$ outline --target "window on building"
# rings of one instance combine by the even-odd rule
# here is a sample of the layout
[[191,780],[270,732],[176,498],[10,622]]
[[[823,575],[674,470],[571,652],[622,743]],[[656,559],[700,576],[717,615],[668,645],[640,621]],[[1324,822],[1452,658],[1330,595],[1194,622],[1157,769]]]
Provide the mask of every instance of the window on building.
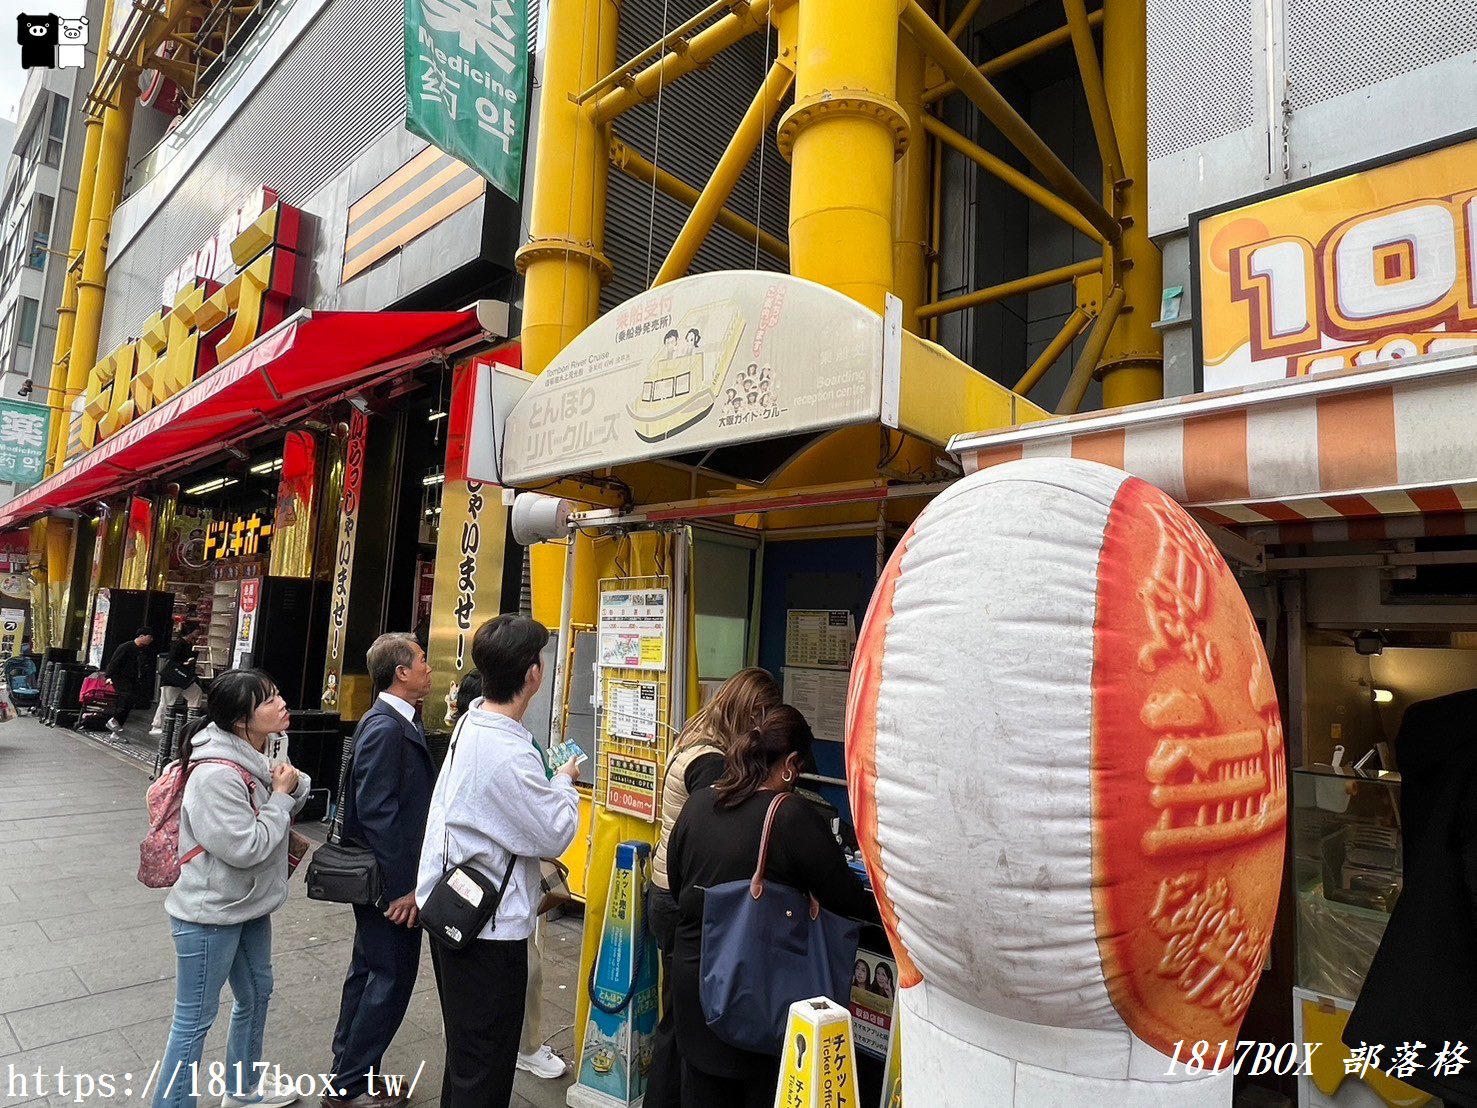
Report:
[[45,136],[44,128],[38,123],[33,126],[21,145],[16,148],[20,151],[21,163],[21,168],[18,176],[23,186],[34,170],[41,154],[41,150]]
[[31,268],[40,270],[45,268],[49,244],[54,205],[54,199],[46,194],[37,193],[31,213],[30,228],[29,251],[27,263]]
[[23,208],[0,249],[0,285],[8,285],[19,269],[30,218],[29,204]]
[[65,96],[53,93],[51,106],[50,125],[47,141],[46,163],[55,167],[60,164],[67,127],[67,117],[69,106],[69,99]]
[[19,323],[17,341],[19,345],[31,346],[35,344],[36,332],[39,314],[39,301],[29,297],[22,297],[20,301]]
[[8,359],[12,355],[16,307],[13,302],[6,312],[3,320],[0,324],[0,353]]

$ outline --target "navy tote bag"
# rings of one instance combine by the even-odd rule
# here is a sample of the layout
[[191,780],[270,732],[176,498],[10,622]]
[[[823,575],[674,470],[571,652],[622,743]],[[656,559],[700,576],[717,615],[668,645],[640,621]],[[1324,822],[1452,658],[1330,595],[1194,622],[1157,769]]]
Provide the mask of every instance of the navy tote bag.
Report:
[[756,871],[750,880],[723,883],[706,889],[703,912],[699,994],[705,1018],[713,1032],[732,1047],[778,1056],[781,1050],[789,1008],[793,1002],[825,996],[843,1005],[847,1003],[861,925],[823,909],[813,895],[764,879],[771,829],[778,809],[790,794],[776,795],[766,814]]

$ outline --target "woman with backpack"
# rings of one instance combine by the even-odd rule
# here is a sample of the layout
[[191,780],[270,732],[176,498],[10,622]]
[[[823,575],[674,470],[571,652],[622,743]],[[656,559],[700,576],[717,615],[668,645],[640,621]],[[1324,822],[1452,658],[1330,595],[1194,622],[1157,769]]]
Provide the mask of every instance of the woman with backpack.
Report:
[[298,1097],[260,1088],[264,1028],[272,985],[270,916],[288,899],[288,840],[292,815],[302,807],[311,786],[309,776],[284,763],[272,768],[266,751],[273,737],[287,730],[290,715],[272,678],[258,669],[224,672],[211,683],[204,719],[187,731],[180,744],[180,773],[184,780],[179,815],[179,875],[165,900],[177,954],[177,993],[172,1024],[153,1108],[196,1108],[196,1092],[208,1089],[208,1070],[201,1062],[205,1039],[217,1013],[222,988],[229,980],[234,998],[227,1047],[225,1108],[259,1105],[269,1108],[292,1103]]

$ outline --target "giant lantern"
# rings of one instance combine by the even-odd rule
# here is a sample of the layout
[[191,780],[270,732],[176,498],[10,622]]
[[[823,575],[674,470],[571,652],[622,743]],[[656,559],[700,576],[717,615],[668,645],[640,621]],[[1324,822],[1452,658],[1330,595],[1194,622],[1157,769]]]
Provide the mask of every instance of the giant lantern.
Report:
[[1232,573],[1197,524],[1160,490],[1113,468],[1077,460],[1047,459],[1003,464],[965,478],[926,508],[887,564],[860,636],[848,705],[848,776],[859,838],[900,967],[904,1084],[909,1102],[935,1106],[974,1104],[984,1089],[998,1105],[1229,1105],[1237,1032],[1266,960],[1278,898],[1288,804],[1283,738],[1273,684],[1258,630]]

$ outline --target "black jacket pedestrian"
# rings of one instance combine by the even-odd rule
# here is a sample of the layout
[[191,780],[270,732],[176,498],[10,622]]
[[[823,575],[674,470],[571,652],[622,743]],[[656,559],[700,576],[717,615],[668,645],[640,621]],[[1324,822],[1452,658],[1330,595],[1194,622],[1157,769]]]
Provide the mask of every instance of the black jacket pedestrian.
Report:
[[169,655],[160,673],[161,685],[185,689],[196,683],[196,652],[194,646],[182,639],[176,639],[171,646]]
[[[415,891],[421,849],[436,772],[420,725],[408,719],[386,700],[378,698],[356,729],[351,780],[346,784],[343,837],[366,844],[375,856],[385,882],[387,898],[394,901]],[[403,1020],[416,982],[421,946],[421,929],[391,923],[379,908],[355,904],[355,940],[332,1046],[335,1067],[347,1100],[368,1092],[368,1071],[381,1072],[384,1056]]]
[[1388,1066],[1403,1043],[1425,1043],[1418,1060],[1423,1068],[1404,1080],[1412,1086],[1443,1098],[1448,1105],[1477,1106],[1477,1058],[1469,1057],[1457,1075],[1432,1073],[1437,1051],[1460,1042],[1477,1054],[1477,689],[1411,705],[1406,712],[1395,745],[1401,780],[1401,815],[1404,863],[1403,888],[1344,1034],[1345,1043],[1356,1048],[1364,1044],[1381,1045],[1380,1065]]
[[119,645],[109,659],[105,667],[105,673],[116,687],[135,688],[149,683],[150,675],[150,654],[131,639]]
[[[772,1091],[779,1058],[743,1051],[718,1038],[706,1025],[699,995],[703,895],[705,888],[731,881],[750,879],[756,868],[764,820],[775,793],[761,790],[733,808],[720,808],[715,790],[708,786],[690,796],[669,841],[668,870],[671,891],[678,903],[678,918],[671,962],[677,1043],[683,1063],[720,1078],[741,1078],[764,1075]],[[821,812],[804,799],[794,798],[781,806],[773,825],[766,879],[813,893],[823,907],[844,916],[876,921],[877,905],[850,869]]]

